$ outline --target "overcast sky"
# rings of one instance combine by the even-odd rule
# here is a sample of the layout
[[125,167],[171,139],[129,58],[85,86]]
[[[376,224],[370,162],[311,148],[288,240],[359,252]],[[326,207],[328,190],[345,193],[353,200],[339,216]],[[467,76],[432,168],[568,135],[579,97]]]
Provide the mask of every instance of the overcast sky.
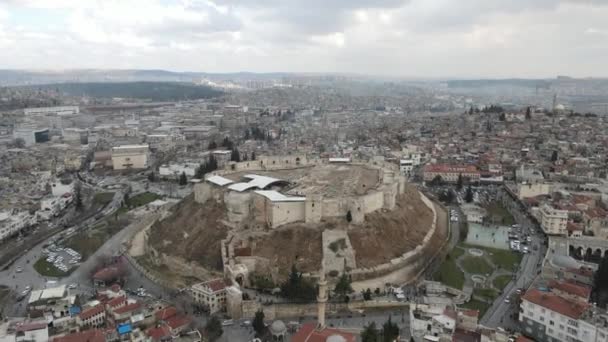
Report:
[[608,0],[201,0],[0,0],[0,68],[50,69],[101,68],[123,69],[127,68],[219,72],[251,71],[258,72],[352,72],[365,74],[426,77],[553,77],[557,75],[608,77]]

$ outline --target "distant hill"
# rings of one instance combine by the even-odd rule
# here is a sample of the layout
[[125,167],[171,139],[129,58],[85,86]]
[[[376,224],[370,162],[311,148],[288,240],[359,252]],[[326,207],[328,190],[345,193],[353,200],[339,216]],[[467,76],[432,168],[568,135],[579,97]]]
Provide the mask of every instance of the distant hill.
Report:
[[124,98],[145,99],[155,101],[166,101],[189,100],[214,98],[223,95],[223,92],[208,86],[196,85],[190,83],[168,82],[94,82],[92,83],[63,83],[31,86],[27,86],[27,88],[54,90],[72,96],[86,96],[100,98]]
[[135,82],[143,81],[158,82],[187,82],[194,83],[199,82],[203,79],[216,80],[263,79],[274,79],[286,76],[293,75],[288,73],[250,73],[246,72],[224,73],[186,72],[177,72],[162,70],[140,69],[142,70],[132,69],[117,70],[115,69],[91,69],[53,70],[14,70],[0,69],[0,86],[15,86],[60,83]]
[[532,88],[549,88],[553,80],[533,79],[478,79],[476,80],[451,80],[447,82],[449,88],[481,88],[497,86],[512,86]]

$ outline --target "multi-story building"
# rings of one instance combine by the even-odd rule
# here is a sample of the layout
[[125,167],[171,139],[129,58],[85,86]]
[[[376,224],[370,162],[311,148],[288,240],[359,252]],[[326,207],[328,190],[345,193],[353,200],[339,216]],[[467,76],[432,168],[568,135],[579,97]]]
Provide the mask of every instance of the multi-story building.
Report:
[[112,161],[114,170],[135,169],[143,169],[147,168],[149,149],[149,147],[146,143],[141,145],[125,145],[114,147],[112,149]]
[[539,214],[540,214],[540,219],[541,227],[546,234],[555,235],[566,235],[567,233],[568,211],[556,209],[549,205],[546,204],[541,207]]
[[49,141],[50,137],[49,136],[49,129],[47,128],[38,129],[30,128],[18,128],[13,131],[13,139],[19,139],[23,140],[25,146],[31,146],[37,143],[41,143]]
[[97,327],[101,326],[105,324],[106,316],[106,312],[105,308],[103,304],[99,304],[95,306],[85,310],[79,314],[77,318],[77,322],[78,326],[83,327]]
[[551,188],[551,184],[547,183],[541,183],[523,183],[517,185],[517,196],[521,199],[539,196],[540,195],[546,195],[550,194]]
[[479,182],[480,178],[480,173],[476,166],[470,165],[459,165],[437,164],[429,164],[424,167],[423,176],[424,181],[427,182],[431,181],[439,175],[444,182],[454,183],[458,182],[459,177],[461,176],[471,182]]
[[225,310],[226,304],[226,284],[223,279],[215,279],[205,282],[196,284],[191,287],[192,295],[196,303],[208,306],[210,313],[213,313]]
[[406,176],[410,176],[414,166],[413,164],[413,160],[411,159],[401,159],[400,162],[400,171],[402,175]]
[[195,176],[197,170],[201,165],[197,163],[181,163],[179,164],[175,164],[161,165],[159,168],[159,172],[160,176],[179,177],[183,172],[186,176],[191,177]]
[[524,334],[537,340],[553,342],[562,341],[583,342],[606,341],[608,334],[605,314],[600,313],[590,304],[565,298],[553,292],[547,292],[536,289],[531,289],[522,297],[521,308],[519,318]]

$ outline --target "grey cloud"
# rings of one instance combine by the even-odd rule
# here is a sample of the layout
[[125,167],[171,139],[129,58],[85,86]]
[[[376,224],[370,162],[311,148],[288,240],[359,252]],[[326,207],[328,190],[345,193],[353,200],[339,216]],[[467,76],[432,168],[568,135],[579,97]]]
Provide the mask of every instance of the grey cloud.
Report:
[[279,22],[288,27],[296,32],[307,34],[322,34],[341,31],[349,24],[349,14],[356,10],[363,9],[393,9],[398,8],[406,4],[410,0],[311,0],[307,1],[295,0],[261,0],[257,1],[239,0],[212,0],[217,4],[230,6],[254,9],[264,13],[258,18],[261,20],[260,25],[264,25],[264,21],[272,21]]

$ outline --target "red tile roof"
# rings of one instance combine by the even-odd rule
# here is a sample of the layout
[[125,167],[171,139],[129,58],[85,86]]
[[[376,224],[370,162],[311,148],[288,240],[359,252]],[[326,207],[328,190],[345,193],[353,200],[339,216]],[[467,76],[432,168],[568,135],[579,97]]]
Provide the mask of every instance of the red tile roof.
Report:
[[518,336],[515,342],[533,342],[535,341],[524,336]]
[[104,334],[101,330],[95,329],[87,330],[67,335],[60,337],[56,337],[52,339],[52,342],[105,342],[106,340]]
[[456,329],[453,334],[452,337],[452,341],[455,342],[477,342],[481,341],[481,335],[479,332],[463,330],[461,329]]
[[181,315],[178,316],[174,316],[169,319],[166,321],[168,326],[172,329],[174,329],[181,328],[187,326],[193,320],[189,317]]
[[479,310],[461,310],[462,314],[467,316],[477,318],[479,315]]
[[563,292],[583,298],[586,300],[590,297],[591,291],[592,290],[590,286],[579,284],[573,282],[561,281],[554,280],[549,283],[549,287]]
[[146,330],[146,335],[147,335],[154,340],[160,340],[161,338],[171,336],[170,328],[165,325],[161,325],[163,326],[150,328]]
[[170,306],[156,312],[155,316],[157,320],[166,320],[176,315],[177,311],[175,307]]
[[299,331],[293,335],[291,341],[294,342],[325,342],[329,337],[333,335],[337,335],[341,336],[348,342],[356,342],[356,335],[336,329],[332,328],[325,328],[322,330],[316,330],[316,324],[312,323],[306,323],[308,324],[303,324]]
[[112,308],[114,308],[124,304],[126,301],[126,297],[122,296],[120,296],[112,299],[107,302],[107,305],[111,307]]
[[535,289],[531,289],[526,292],[522,298],[522,299],[543,307],[574,319],[579,319],[582,314],[590,307],[590,304],[571,301],[550,292],[545,292]]
[[567,224],[567,230],[571,232],[576,231],[583,231],[584,229],[585,228],[581,224],[570,221]]
[[99,304],[80,313],[79,316],[80,319],[85,320],[97,315],[105,311],[103,304]]
[[27,331],[44,329],[48,326],[46,322],[30,322],[28,323],[24,323],[17,326],[16,330],[22,332]]
[[585,211],[585,215],[591,218],[605,218],[607,215],[606,211],[598,207],[594,208],[591,208]]
[[206,282],[205,285],[206,285],[214,292],[220,291],[226,288],[226,285],[223,279],[216,279]]
[[138,309],[141,307],[141,303],[137,302],[118,308],[112,312],[116,314],[121,314],[137,310]]

